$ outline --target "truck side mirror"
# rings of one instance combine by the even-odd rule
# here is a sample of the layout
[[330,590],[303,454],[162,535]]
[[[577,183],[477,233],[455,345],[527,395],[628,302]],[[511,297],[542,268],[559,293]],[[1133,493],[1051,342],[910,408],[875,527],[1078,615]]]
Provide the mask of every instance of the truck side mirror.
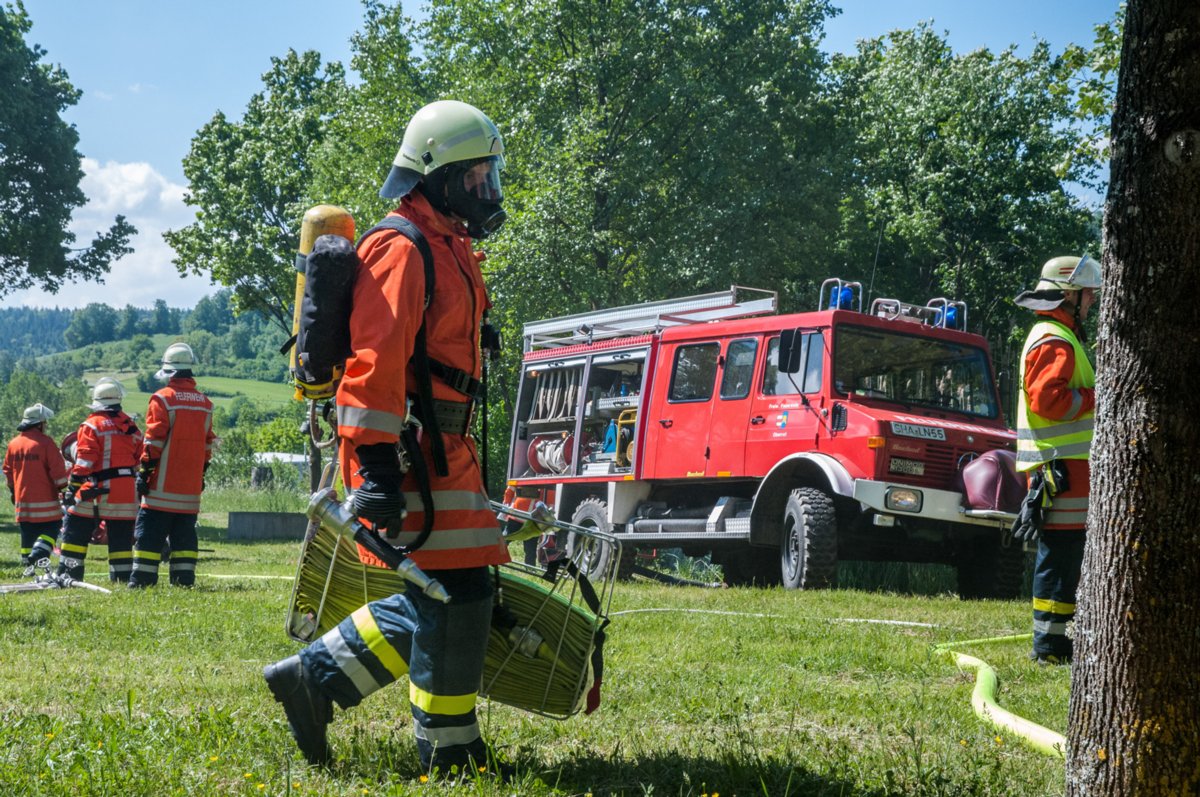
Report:
[[802,332],[798,329],[790,329],[781,331],[778,353],[778,369],[779,373],[795,374],[801,370],[801,363],[804,350]]

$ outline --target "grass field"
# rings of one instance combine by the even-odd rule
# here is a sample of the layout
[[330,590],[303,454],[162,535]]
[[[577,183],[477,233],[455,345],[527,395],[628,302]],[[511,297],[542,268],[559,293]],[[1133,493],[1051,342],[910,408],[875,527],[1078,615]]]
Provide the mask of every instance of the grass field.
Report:
[[[597,713],[557,722],[496,705],[480,707],[481,725],[501,756],[519,767],[515,782],[420,783],[404,685],[390,687],[349,712],[339,712],[330,734],[337,761],[329,770],[309,769],[300,759],[260,675],[262,666],[298,649],[282,632],[298,548],[297,543],[239,543],[225,540],[226,509],[300,508],[300,497],[236,492],[206,494],[202,526],[198,585],[190,590],[166,587],[137,593],[118,588],[109,596],[74,589],[0,596],[0,795],[585,795],[947,795],[1048,795],[1062,792],[1062,765],[981,724],[969,709],[972,680],[930,649],[937,643],[1026,632],[1031,624],[1026,602],[964,602],[953,597],[842,589],[829,592],[680,588],[640,580],[617,585],[606,653],[603,703]],[[967,648],[996,667],[1002,681],[1000,702],[1012,711],[1061,731],[1065,725],[1069,674],[1062,668],[1035,668],[1025,658],[1027,642]],[[0,581],[17,581],[17,538],[7,503],[0,515]],[[102,583],[103,547],[88,560],[89,582]],[[885,625],[860,620],[901,620],[930,626]]]
[[[255,380],[205,376],[197,377],[197,387],[209,395],[215,405],[226,406],[237,396],[244,396],[265,407],[285,405],[292,400],[293,389],[286,385]],[[151,394],[137,390],[136,371],[86,371],[83,378],[91,385],[101,376],[112,376],[121,381],[127,392],[123,405],[127,411],[144,415]]]

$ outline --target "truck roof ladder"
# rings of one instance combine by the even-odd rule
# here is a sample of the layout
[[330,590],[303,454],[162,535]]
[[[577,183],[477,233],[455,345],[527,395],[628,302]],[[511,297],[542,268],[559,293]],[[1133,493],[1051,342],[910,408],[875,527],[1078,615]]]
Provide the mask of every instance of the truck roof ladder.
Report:
[[775,313],[777,306],[777,292],[737,286],[731,286],[729,290],[677,299],[664,300],[576,314],[524,324],[524,352],[589,343],[599,340],[657,332],[667,327]]

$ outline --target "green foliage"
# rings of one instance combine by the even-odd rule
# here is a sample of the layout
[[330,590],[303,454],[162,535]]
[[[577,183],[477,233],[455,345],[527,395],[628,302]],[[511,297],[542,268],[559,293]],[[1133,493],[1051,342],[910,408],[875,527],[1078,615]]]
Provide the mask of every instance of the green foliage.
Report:
[[63,308],[44,308],[19,307],[15,308],[0,308],[0,340],[5,341],[0,355],[12,358],[41,355],[61,350],[64,344],[63,335],[69,324],[75,311]]
[[78,101],[80,95],[62,68],[41,62],[47,51],[24,41],[32,25],[21,3],[0,5],[0,209],[0,295],[36,285],[53,294],[66,280],[97,280],[109,270],[110,263],[133,251],[127,244],[137,230],[120,215],[107,232],[98,233],[89,246],[81,249],[71,246],[77,238],[69,229],[72,212],[87,201],[79,185],[83,177],[77,145],[78,133],[60,114]]
[[320,146],[329,117],[343,108],[340,98],[345,86],[342,66],[335,62],[322,67],[319,53],[290,51],[282,58],[272,58],[272,67],[263,77],[265,91],[252,96],[240,121],[231,121],[220,111],[197,133],[183,166],[190,185],[184,202],[198,209],[197,222],[163,235],[176,252],[175,264],[182,273],[202,273],[233,289],[233,303],[238,310],[255,309],[288,333],[291,325],[290,305],[294,291],[293,257],[299,242],[299,221],[307,206],[306,197],[311,181],[310,154]]
[[841,128],[852,133],[854,179],[841,204],[840,250],[850,265],[846,277],[860,279],[878,295],[914,300],[944,295],[968,301],[970,328],[1001,344],[1014,338],[1027,317],[1010,300],[1034,278],[1041,263],[1053,255],[1095,249],[1099,237],[1092,210],[1066,192],[1067,183],[1086,183],[1094,176],[1096,164],[1073,158],[1083,136],[1075,122],[1070,96],[1062,89],[1075,71],[1067,59],[1053,55],[1045,42],[1037,44],[1028,58],[1019,58],[1012,47],[997,54],[983,48],[966,54],[954,54],[945,37],[926,26],[860,42],[856,55],[834,59]]
[[301,425],[304,419],[304,405],[299,402],[289,402],[282,413],[268,421],[254,426],[250,434],[251,447],[258,452],[304,453],[307,435],[301,432]]
[[5,384],[0,385],[0,428],[6,440],[12,436],[22,417],[24,409],[40,402],[55,411],[55,415],[45,426],[46,433],[58,440],[76,429],[87,413],[83,406],[87,400],[87,392],[81,381],[72,381],[62,384],[56,384],[47,380],[44,376],[23,370],[16,370]]
[[251,469],[254,464],[254,452],[249,433],[242,429],[234,428],[222,434],[214,451],[210,466],[205,481],[215,486],[247,484]]

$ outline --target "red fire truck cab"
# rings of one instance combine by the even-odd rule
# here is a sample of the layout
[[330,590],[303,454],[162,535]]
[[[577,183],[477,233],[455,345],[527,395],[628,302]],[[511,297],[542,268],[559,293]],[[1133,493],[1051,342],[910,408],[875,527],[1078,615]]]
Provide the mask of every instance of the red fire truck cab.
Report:
[[[523,363],[508,466],[510,491],[529,500],[544,500],[563,521],[621,534],[627,569],[637,548],[681,548],[692,556],[711,551],[730,583],[781,583],[788,588],[817,588],[835,584],[838,559],[945,563],[956,567],[963,597],[1015,597],[1022,584],[1024,553],[1007,539],[1010,513],[966,508],[955,478],[963,464],[991,449],[1012,449],[1015,436],[1004,424],[987,343],[966,329],[966,305],[938,298],[923,307],[877,298],[864,313],[861,285],[834,279],[823,284],[817,311],[777,316],[775,293],[745,288],[533,322],[525,326]],[[601,555],[568,538],[568,552],[585,566],[598,570]]]

